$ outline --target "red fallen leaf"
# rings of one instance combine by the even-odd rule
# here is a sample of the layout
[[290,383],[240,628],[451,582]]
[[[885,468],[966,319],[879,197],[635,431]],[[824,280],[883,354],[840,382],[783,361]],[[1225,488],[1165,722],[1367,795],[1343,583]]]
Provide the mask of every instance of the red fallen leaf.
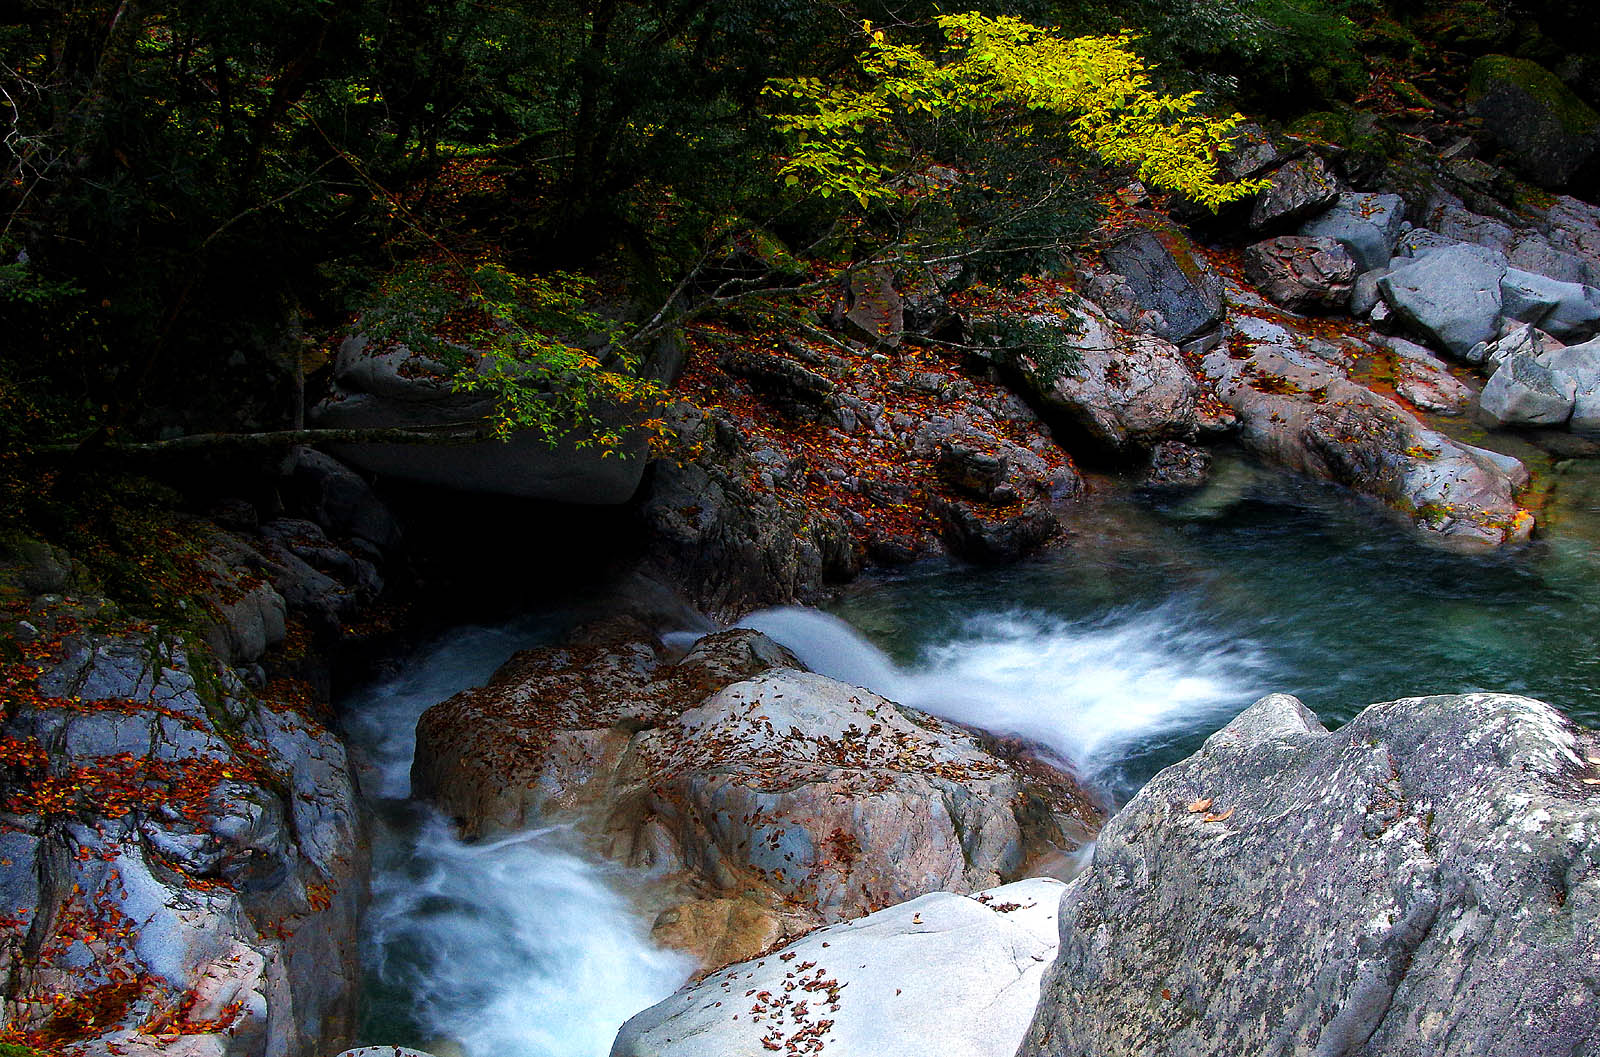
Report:
[[1208,810],[1213,804],[1213,798],[1203,798],[1194,801],[1187,805],[1187,811],[1194,813]]
[[1202,820],[1207,823],[1213,823],[1225,821],[1232,816],[1235,810],[1233,807],[1224,812],[1219,814],[1209,814]]

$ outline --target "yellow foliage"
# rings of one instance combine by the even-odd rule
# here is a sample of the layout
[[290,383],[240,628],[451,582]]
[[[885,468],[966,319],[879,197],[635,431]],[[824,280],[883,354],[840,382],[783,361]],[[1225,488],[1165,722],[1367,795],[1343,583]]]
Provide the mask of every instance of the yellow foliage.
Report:
[[1110,164],[1132,164],[1147,185],[1181,193],[1211,209],[1259,191],[1261,181],[1220,182],[1216,176],[1216,155],[1226,148],[1242,116],[1211,118],[1195,113],[1197,93],[1175,96],[1153,91],[1145,65],[1131,49],[1132,35],[1070,38],[1013,17],[990,18],[975,12],[937,17],[947,45],[939,56],[931,57],[912,46],[895,43],[866,23],[867,48],[857,57],[863,88],[806,77],[772,81],[764,91],[783,100],[788,111],[774,116],[779,129],[789,135],[796,148],[782,170],[786,183],[826,197],[851,196],[864,206],[899,196],[895,183],[912,160],[897,130],[897,120],[908,116],[974,113],[989,118],[1010,115],[1013,135],[1030,136],[1029,112],[1065,118],[1072,140]]

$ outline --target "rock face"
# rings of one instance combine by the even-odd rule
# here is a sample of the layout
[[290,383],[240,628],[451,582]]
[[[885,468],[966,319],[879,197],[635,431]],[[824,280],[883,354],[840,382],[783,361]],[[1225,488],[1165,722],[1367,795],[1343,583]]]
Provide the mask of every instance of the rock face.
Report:
[[1493,54],[1479,59],[1473,65],[1468,94],[1469,111],[1483,121],[1485,132],[1505,153],[1512,164],[1536,183],[1553,188],[1564,186],[1591,164],[1600,148],[1600,117],[1553,74],[1532,61]]
[[1375,1057],[1527,1057],[1594,1052],[1600,1045],[1600,799],[1595,734],[1575,730],[1554,708],[1525,698],[1476,693],[1374,704],[1346,727],[1329,734],[1296,699],[1279,694],[1263,699],[1210,739],[1196,756],[1161,773],[1102,830],[1091,868],[1068,887],[1061,904],[1061,946],[1020,1056],[1256,1057],[1266,1054],[1366,1054]]
[[1218,325],[1223,315],[1221,280],[1205,261],[1198,256],[1187,238],[1171,223],[1152,214],[1114,239],[1103,251],[1104,262],[1113,272],[1125,279],[1138,306],[1150,314],[1150,332],[1170,342],[1181,343]]
[[1272,301],[1294,311],[1324,311],[1348,307],[1357,273],[1357,264],[1342,244],[1329,237],[1281,236],[1248,246],[1245,255],[1246,275]]
[[1203,357],[1202,369],[1220,398],[1238,415],[1240,443],[1271,462],[1338,482],[1410,514],[1419,526],[1447,537],[1493,544],[1528,538],[1533,518],[1516,504],[1516,493],[1527,481],[1526,470],[1516,461],[1457,442],[1426,427],[1397,403],[1358,384],[1348,377],[1350,351],[1261,319],[1242,316],[1230,322],[1228,343]]
[[841,1057],[1013,1057],[1038,1002],[1039,981],[1057,948],[1056,912],[1064,886],[1057,880],[1034,878],[968,896],[936,892],[844,924],[825,927],[767,956],[730,966],[633,1017],[623,1027],[611,1051],[612,1057],[743,1057],[770,1051],[793,1053],[824,1052]]
[[[645,466],[642,440],[619,455],[604,458],[598,449],[576,449],[569,438],[554,447],[536,433],[524,430],[505,441],[492,440],[460,445],[369,444],[337,446],[338,456],[370,473],[456,490],[574,503],[609,504],[626,502],[638,488]],[[453,392],[440,365],[404,347],[373,349],[363,335],[345,341],[334,364],[332,393],[310,413],[315,425],[327,428],[431,427],[484,420],[493,404],[480,394]]]
[[663,663],[654,644],[618,627],[601,644],[529,651],[510,661],[486,688],[465,692],[428,711],[421,720],[413,781],[474,835],[530,824],[572,822],[608,857],[655,871],[659,939],[674,940],[695,932],[695,951],[711,965],[748,956],[777,939],[934,891],[973,892],[1018,876],[1034,857],[1081,842],[1096,815],[1066,775],[1022,754],[1012,759],[987,748],[967,732],[864,691],[802,670],[792,656],[755,631],[712,635],[676,664]]
[[1126,332],[1089,303],[1070,296],[1029,317],[1043,339],[1005,351],[1005,359],[1026,391],[1040,404],[1060,415],[1076,433],[1103,452],[1122,454],[1149,447],[1164,440],[1192,437],[1197,427],[1198,383],[1176,347],[1161,338]]
[[307,1057],[342,1045],[354,1029],[355,927],[362,893],[365,853],[349,770],[339,738],[308,714],[262,702],[231,672],[161,633],[117,618],[106,606],[46,598],[32,615],[38,653],[6,672],[11,692],[0,735],[11,776],[0,849],[0,896],[6,922],[0,934],[0,974],[6,1026],[107,1052],[141,1056],[174,1051],[201,1057]]

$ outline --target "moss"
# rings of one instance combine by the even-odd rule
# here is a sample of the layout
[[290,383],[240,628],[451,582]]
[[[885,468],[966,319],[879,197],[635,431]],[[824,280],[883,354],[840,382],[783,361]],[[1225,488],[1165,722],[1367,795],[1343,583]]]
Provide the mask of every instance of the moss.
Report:
[[47,1055],[40,1051],[27,1046],[10,1043],[0,1043],[0,1057],[47,1057]]
[[1467,101],[1474,103],[1487,97],[1503,84],[1520,90],[1543,106],[1568,135],[1583,135],[1591,133],[1600,127],[1600,115],[1575,94],[1552,73],[1534,62],[1503,55],[1489,55],[1478,59],[1472,66]]

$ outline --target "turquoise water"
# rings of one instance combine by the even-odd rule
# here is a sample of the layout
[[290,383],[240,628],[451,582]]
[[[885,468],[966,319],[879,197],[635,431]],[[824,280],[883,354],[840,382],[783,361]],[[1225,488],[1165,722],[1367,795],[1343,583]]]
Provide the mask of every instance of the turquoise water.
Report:
[[1108,487],[1074,513],[1067,545],[1033,561],[997,570],[950,564],[920,567],[858,583],[830,609],[884,652],[897,671],[923,689],[898,687],[931,709],[976,725],[1009,728],[1038,738],[1088,771],[1120,800],[1157,770],[1193,751],[1204,737],[1262,694],[1279,690],[1297,695],[1330,726],[1347,720],[1369,703],[1426,694],[1488,689],[1526,694],[1557,704],[1585,725],[1600,725],[1600,475],[1592,460],[1558,464],[1544,533],[1525,548],[1464,552],[1442,548],[1393,516],[1328,485],[1232,462],[1220,465],[1211,485],[1196,495],[1159,497]]

